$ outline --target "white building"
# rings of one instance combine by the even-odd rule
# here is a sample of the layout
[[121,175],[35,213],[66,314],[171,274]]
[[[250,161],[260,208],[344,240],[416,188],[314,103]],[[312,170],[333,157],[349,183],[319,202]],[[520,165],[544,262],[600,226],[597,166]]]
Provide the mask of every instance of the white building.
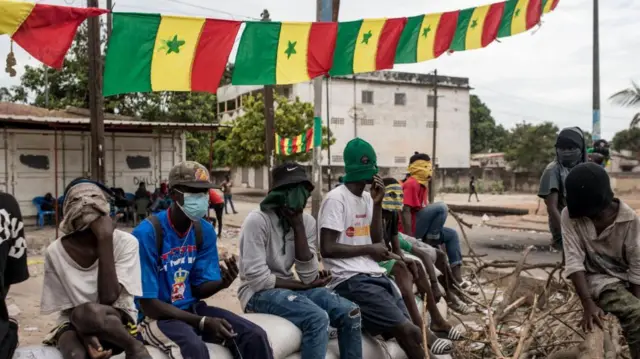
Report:
[[[432,154],[434,114],[435,101],[433,88],[434,80],[433,75],[388,71],[356,75],[352,77],[330,78],[328,86],[330,128],[336,140],[330,151],[330,158],[323,150],[322,165],[326,167],[330,163],[336,173],[343,164],[342,154],[346,143],[356,136],[371,142],[378,155],[378,165],[387,173],[398,175],[405,172],[410,156],[416,151]],[[438,75],[437,127],[436,142],[437,147],[436,162],[440,169],[456,169],[469,168],[470,149],[469,94],[469,79]],[[218,107],[221,124],[242,115],[242,96],[262,91],[262,86],[226,86],[218,90]],[[248,187],[266,188],[268,173],[265,168],[255,169],[241,169],[236,172],[236,183],[245,183]],[[298,97],[301,101],[313,103],[313,84],[308,82],[277,87],[277,92],[292,99]],[[327,124],[326,81],[323,85],[323,103],[322,108],[323,124]]]

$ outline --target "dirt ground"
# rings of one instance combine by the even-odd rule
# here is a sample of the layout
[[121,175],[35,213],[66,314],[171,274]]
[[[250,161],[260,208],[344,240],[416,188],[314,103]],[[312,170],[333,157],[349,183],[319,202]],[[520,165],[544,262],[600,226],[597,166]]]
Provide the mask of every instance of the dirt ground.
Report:
[[[39,311],[43,280],[43,258],[40,250],[30,252],[28,261],[31,278],[24,282],[11,287],[7,301],[7,305],[11,316],[18,319],[20,328],[20,346],[39,344],[47,333],[56,325],[56,315],[41,315]],[[237,279],[231,287],[217,294],[206,302],[211,304],[237,313],[241,312],[240,304],[236,295],[239,283]],[[217,242],[221,257],[224,253],[238,254],[238,240],[239,230],[235,228],[223,229],[223,235]],[[51,228],[36,230],[28,228],[27,236],[31,240],[42,243],[55,237],[55,231]],[[119,228],[125,230],[131,230],[131,228]]]

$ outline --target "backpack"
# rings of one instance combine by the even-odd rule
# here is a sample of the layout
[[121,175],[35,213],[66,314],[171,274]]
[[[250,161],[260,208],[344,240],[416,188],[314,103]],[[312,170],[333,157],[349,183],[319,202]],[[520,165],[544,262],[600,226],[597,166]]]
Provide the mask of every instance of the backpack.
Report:
[[[154,229],[156,241],[157,251],[158,267],[162,267],[162,259],[163,237],[163,231],[162,226],[157,216],[153,215],[148,218]],[[203,244],[202,227],[200,221],[192,221],[195,233],[195,238],[197,252],[201,250]]]

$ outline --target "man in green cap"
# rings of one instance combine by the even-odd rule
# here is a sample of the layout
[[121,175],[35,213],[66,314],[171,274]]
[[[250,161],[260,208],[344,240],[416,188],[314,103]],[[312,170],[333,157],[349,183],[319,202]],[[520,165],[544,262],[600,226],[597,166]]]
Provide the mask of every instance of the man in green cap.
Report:
[[[348,143],[344,150],[345,172],[342,185],[329,192],[322,204],[318,219],[318,226],[320,233],[320,246],[325,268],[331,272],[332,279],[328,286],[341,296],[357,304],[360,308],[363,329],[371,335],[381,335],[387,338],[394,337],[410,359],[425,358],[425,351],[422,347],[421,329],[412,323],[402,297],[393,282],[384,274],[385,270],[378,265],[376,261],[381,261],[400,258],[391,252],[384,243],[383,236],[382,203],[385,191],[384,184],[378,174],[376,153],[370,144],[358,137]],[[451,341],[440,343],[443,348],[431,348],[435,355],[451,350]],[[366,185],[371,185],[370,192],[364,192]]]

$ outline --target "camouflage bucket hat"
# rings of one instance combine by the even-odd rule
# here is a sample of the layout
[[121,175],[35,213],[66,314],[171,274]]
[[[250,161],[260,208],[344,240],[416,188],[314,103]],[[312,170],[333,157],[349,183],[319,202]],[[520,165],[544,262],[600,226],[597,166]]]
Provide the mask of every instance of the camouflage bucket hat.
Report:
[[178,185],[193,188],[204,189],[215,188],[214,184],[210,180],[209,172],[206,167],[195,161],[185,161],[174,166],[169,173],[168,186],[171,188]]

